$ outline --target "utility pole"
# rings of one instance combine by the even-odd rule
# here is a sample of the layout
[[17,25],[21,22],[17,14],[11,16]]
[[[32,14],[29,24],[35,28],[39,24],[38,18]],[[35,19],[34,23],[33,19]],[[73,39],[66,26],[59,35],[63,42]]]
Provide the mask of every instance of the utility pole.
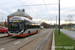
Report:
[[60,35],[60,0],[59,1],[59,7],[58,5],[59,9],[59,26],[58,35]]
[[56,30],[57,28],[57,15],[56,17]]

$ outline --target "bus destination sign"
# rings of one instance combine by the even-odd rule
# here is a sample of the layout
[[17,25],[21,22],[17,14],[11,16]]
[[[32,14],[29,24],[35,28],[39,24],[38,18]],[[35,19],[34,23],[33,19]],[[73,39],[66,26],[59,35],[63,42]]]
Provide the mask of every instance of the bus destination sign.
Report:
[[19,22],[19,20],[12,20],[12,22]]
[[8,22],[22,22],[22,20],[11,20]]

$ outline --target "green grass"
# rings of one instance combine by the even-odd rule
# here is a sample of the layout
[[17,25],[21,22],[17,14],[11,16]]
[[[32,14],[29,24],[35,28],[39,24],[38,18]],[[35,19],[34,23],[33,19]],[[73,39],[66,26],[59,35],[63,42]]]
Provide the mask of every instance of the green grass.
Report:
[[64,29],[68,29],[71,30],[73,28],[69,27],[64,27]]
[[58,32],[59,31],[55,30],[55,48],[56,46],[55,50],[75,50],[75,41],[70,38],[61,32],[59,36],[58,33]]

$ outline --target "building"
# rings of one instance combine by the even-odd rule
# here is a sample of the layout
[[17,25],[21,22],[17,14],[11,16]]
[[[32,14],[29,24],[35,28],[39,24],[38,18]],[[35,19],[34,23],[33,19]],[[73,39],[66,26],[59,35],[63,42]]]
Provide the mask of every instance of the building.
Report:
[[14,16],[20,16],[28,18],[32,20],[32,16],[31,18],[25,11],[25,9],[22,10],[18,9],[17,11],[7,16],[7,23],[9,19],[10,18]]

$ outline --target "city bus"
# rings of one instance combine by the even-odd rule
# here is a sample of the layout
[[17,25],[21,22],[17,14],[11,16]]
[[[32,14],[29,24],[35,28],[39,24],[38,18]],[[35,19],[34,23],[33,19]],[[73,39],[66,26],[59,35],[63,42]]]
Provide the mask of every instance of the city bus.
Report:
[[37,33],[40,31],[40,23],[33,21],[25,17],[19,16],[13,16],[15,17],[11,17],[8,21],[8,36],[10,36],[23,37],[28,36],[32,34]]

